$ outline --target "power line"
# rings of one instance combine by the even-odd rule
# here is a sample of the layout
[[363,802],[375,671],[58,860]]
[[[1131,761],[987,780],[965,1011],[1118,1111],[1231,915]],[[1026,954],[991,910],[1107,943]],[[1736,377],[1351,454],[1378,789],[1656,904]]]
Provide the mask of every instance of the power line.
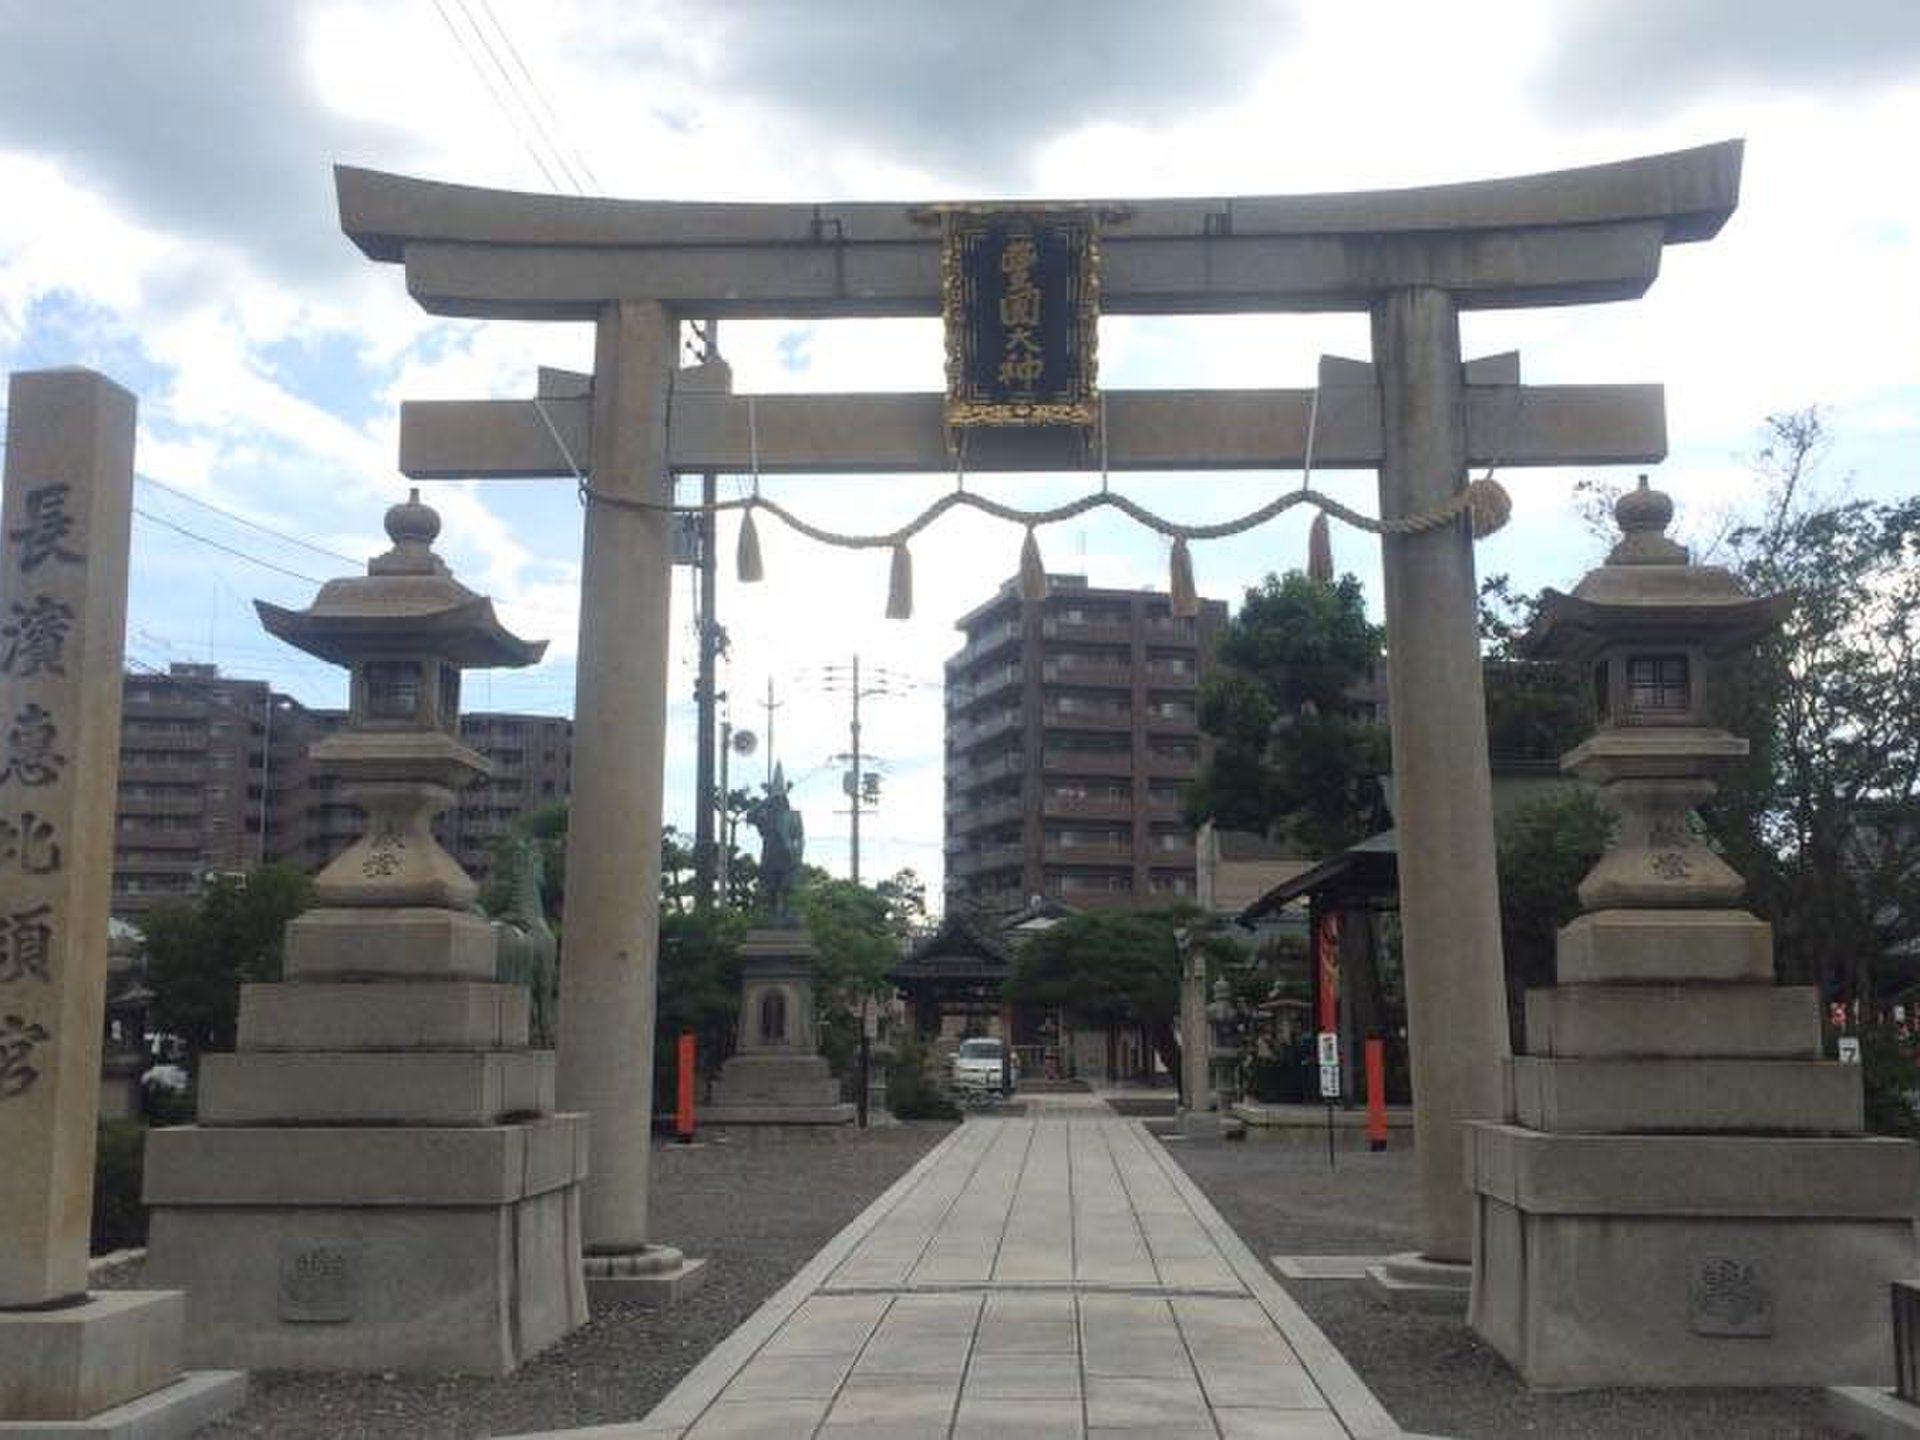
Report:
[[553,137],[557,135],[571,154],[579,170],[596,190],[603,188],[585,155],[561,121],[527,66],[518,47],[508,34],[488,0],[479,0],[481,8],[499,36],[535,99],[552,124],[541,128],[549,134],[549,144],[562,163],[566,163],[560,146]]
[[[482,82],[494,102],[515,132],[550,188],[557,191],[563,188],[544,158],[528,136],[526,130],[500,93],[499,89],[467,39],[449,15],[440,0],[432,0],[434,7],[470,65]],[[467,15],[469,25],[473,24],[471,16]]]
[[285,543],[358,567],[364,560],[310,542],[252,520],[235,512],[212,503],[145,473],[137,473],[136,479],[196,506],[219,515],[235,523]]
[[174,531],[187,538],[262,568],[315,585],[325,584],[320,579],[258,557],[200,534],[176,523],[135,506],[132,511],[136,516]]

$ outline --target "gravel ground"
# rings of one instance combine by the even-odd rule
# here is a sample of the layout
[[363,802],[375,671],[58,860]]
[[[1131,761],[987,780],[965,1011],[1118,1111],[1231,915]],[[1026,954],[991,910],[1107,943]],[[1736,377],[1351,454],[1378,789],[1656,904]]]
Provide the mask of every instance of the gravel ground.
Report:
[[[235,1416],[202,1432],[206,1437],[271,1437],[275,1440],[345,1440],[366,1437],[450,1440],[626,1421],[645,1415],[704,1354],[739,1325],[846,1224],[950,1130],[948,1124],[916,1122],[865,1131],[742,1131],[694,1147],[658,1146],[651,1175],[652,1232],[692,1256],[708,1257],[707,1277],[701,1288],[668,1312],[633,1306],[612,1307],[511,1376],[502,1379],[393,1377],[255,1372],[250,1399]],[[138,1283],[136,1274],[116,1278],[117,1283]]]
[[[1371,1298],[1359,1282],[1281,1280],[1405,1429],[1467,1440],[1694,1440],[1733,1436],[1743,1440],[1840,1440],[1840,1433],[1818,1423],[1820,1392],[1813,1390],[1614,1391],[1540,1395],[1523,1388],[1502,1360],[1467,1329],[1463,1319],[1398,1312]],[[1255,1133],[1243,1144],[1203,1136],[1168,1142],[1167,1148],[1259,1258],[1290,1254],[1386,1254],[1414,1248],[1413,1174],[1409,1147],[1373,1154],[1361,1149],[1341,1150],[1331,1171],[1321,1139],[1284,1141]]]

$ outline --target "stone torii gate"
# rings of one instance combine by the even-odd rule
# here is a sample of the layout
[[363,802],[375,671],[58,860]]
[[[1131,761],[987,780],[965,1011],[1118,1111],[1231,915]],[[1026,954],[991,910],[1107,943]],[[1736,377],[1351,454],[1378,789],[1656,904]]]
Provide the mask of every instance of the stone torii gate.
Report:
[[[941,308],[940,231],[931,212],[906,204],[692,204],[585,199],[474,189],[343,167],[335,173],[343,229],[372,260],[403,264],[409,293],[431,314],[594,323],[598,340],[591,382],[546,375],[540,399],[404,405],[400,468],[412,478],[570,476],[582,456],[593,488],[617,500],[668,505],[677,472],[847,473],[951,470],[941,395],[733,396],[709,374],[675,371],[680,319],[936,316]],[[1458,494],[1469,467],[1652,462],[1666,453],[1660,386],[1520,386],[1516,357],[1462,364],[1459,312],[1637,299],[1656,278],[1664,245],[1712,238],[1736,205],[1742,147],[1734,143],[1516,179],[1386,192],[1094,205],[1102,215],[1101,308],[1107,315],[1363,311],[1372,317],[1373,365],[1325,361],[1312,457],[1316,466],[1377,469],[1382,519],[1425,515]],[[559,1049],[560,1105],[591,1114],[591,1169],[583,1221],[590,1273],[673,1261],[648,1247],[647,1178],[670,561],[667,512],[596,503],[586,513],[577,683],[574,791]],[[1465,518],[1438,530],[1382,539],[1423,1255],[1463,1263],[1472,1252],[1461,1121],[1503,1116],[1507,1031],[1471,540]],[[1313,391],[1108,392],[1105,463],[1113,471],[1297,468],[1304,459]],[[972,432],[969,469],[1023,471],[1089,468],[1085,452],[1041,431]]]

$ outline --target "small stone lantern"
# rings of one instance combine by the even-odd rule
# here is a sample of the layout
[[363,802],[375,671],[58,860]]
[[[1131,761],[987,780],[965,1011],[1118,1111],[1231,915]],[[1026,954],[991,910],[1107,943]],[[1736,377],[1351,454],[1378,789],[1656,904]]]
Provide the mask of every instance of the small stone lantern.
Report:
[[546,642],[524,642],[500,626],[490,601],[458,583],[430,546],[441,528],[437,512],[419,501],[417,490],[385,516],[393,549],[368,561],[368,575],[328,581],[310,607],[299,612],[256,601],[262,623],[271,634],[310,654],[347,667],[352,677],[348,725],[312,746],[313,759],[342,780],[341,797],[366,811],[366,831],[315,879],[315,898],[326,907],[393,906],[463,909],[473,904],[478,888],[431,834],[432,819],[454,802],[456,790],[492,773],[490,761],[458,740],[460,672],[465,667],[521,667],[539,660]]
[[1549,590],[1523,647],[1529,655],[1591,667],[1597,716],[1596,733],[1562,759],[1562,768],[1603,787],[1606,802],[1620,817],[1616,842],[1580,885],[1580,900],[1588,910],[1621,907],[1717,907],[1737,902],[1744,883],[1693,831],[1688,817],[1716,791],[1713,777],[1748,753],[1748,742],[1711,723],[1705,694],[1709,659],[1750,645],[1777,627],[1791,606],[1791,596],[1754,597],[1723,567],[1691,564],[1688,551],[1663,533],[1673,517],[1671,500],[1641,477],[1638,488],[1622,496],[1614,508],[1624,539],[1568,595]]

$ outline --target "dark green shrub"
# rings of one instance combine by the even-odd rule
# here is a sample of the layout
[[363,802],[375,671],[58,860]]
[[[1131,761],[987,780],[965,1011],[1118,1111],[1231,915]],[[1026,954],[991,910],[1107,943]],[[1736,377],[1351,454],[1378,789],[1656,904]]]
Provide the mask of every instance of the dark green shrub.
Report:
[[927,1046],[918,1035],[910,1032],[902,1035],[887,1074],[888,1109],[899,1119],[958,1119],[959,1110],[927,1073]]
[[1920,1096],[1920,1068],[1916,1064],[1912,1040],[1901,1035],[1894,1027],[1885,1024],[1867,1027],[1861,1034],[1861,1058],[1866,1124],[1869,1133],[1908,1137],[1920,1132],[1915,1113],[1916,1096]]
[[98,1124],[90,1247],[95,1254],[146,1244],[148,1214],[141,1200],[144,1148],[146,1127],[137,1121],[104,1119]]

